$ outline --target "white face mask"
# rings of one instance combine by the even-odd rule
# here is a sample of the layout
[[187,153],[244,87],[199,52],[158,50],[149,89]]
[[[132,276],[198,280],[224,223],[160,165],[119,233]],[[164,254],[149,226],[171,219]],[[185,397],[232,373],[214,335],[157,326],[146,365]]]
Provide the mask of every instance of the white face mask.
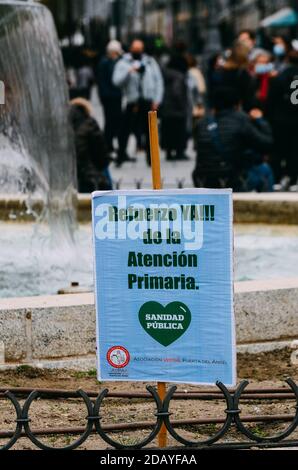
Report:
[[274,55],[278,57],[281,57],[285,55],[286,53],[286,51],[285,46],[284,46],[281,44],[276,44],[273,49]]
[[258,75],[263,75],[272,72],[274,69],[274,65],[271,63],[267,63],[269,64],[257,64],[255,67],[255,73]]

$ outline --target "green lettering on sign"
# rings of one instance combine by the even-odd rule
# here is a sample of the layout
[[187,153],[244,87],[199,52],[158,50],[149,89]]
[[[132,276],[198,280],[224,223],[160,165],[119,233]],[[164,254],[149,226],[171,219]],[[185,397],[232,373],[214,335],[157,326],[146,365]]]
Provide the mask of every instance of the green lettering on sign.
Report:
[[180,302],[172,302],[165,307],[157,302],[146,302],[141,308],[139,312],[139,321],[146,332],[156,341],[166,347],[178,340],[182,336],[183,336],[188,329],[191,323],[191,313],[187,306]]

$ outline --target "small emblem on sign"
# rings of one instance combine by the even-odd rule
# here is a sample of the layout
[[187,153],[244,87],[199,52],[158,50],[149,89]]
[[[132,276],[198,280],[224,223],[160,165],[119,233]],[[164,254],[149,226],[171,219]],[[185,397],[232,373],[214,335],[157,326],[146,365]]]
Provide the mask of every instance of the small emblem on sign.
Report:
[[107,353],[107,360],[112,367],[117,369],[121,369],[126,367],[129,364],[130,360],[130,355],[129,353],[124,347],[120,346],[116,346],[111,348],[110,348],[108,352]]

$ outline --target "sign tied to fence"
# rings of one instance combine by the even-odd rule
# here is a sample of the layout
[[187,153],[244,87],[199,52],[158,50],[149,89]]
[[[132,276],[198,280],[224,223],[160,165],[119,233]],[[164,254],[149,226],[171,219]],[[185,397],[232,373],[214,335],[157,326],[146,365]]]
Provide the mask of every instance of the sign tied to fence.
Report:
[[228,190],[182,190],[176,191],[132,191],[98,192],[93,194],[93,219],[97,320],[97,342],[99,379],[111,381],[149,381],[203,384],[214,384],[219,381],[232,386],[236,382],[234,318],[233,308],[232,223],[232,193]]

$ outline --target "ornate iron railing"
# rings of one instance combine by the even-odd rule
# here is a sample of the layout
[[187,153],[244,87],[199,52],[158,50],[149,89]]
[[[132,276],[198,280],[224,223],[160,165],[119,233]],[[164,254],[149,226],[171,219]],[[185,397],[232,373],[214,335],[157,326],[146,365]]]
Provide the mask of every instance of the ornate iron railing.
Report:
[[[75,442],[60,448],[64,450],[74,450],[83,445],[91,435],[98,435],[106,444],[116,449],[140,449],[152,444],[164,423],[170,436],[181,445],[190,448],[225,448],[242,449],[256,447],[266,448],[277,447],[298,447],[298,433],[295,439],[287,439],[298,430],[298,386],[290,378],[286,382],[290,388],[272,389],[246,389],[249,383],[245,381],[240,384],[236,390],[229,390],[221,383],[217,383],[218,390],[210,391],[177,392],[177,387],[170,388],[164,401],[161,401],[155,388],[151,386],[147,386],[147,393],[125,393],[115,392],[111,393],[106,389],[100,392],[98,396],[93,392],[87,393],[81,390],[73,392],[54,390],[34,390],[24,389],[0,390],[0,414],[2,400],[8,400],[16,412],[15,429],[12,431],[0,430],[0,442],[6,441],[0,450],[7,450],[12,448],[20,438],[26,437],[38,448],[44,450],[57,450],[57,447],[52,447],[39,439],[40,436],[59,435],[63,434],[80,436]],[[86,426],[81,428],[65,428],[55,429],[51,428],[35,430],[31,428],[30,410],[33,403],[40,398],[51,399],[81,399],[86,407]],[[107,397],[112,398],[149,399],[154,401],[156,412],[152,422],[103,425],[101,413],[104,401]],[[193,400],[197,399],[206,400],[224,400],[226,404],[225,413],[222,418],[174,421],[169,410],[172,401],[182,399]],[[260,400],[271,403],[275,400],[295,400],[295,415],[242,416],[240,404],[241,400],[245,401]],[[191,441],[176,430],[180,427],[191,426],[210,423],[221,425],[220,429],[204,440]],[[129,445],[118,442],[108,435],[112,432],[137,429],[150,429],[147,436],[140,442]],[[289,423],[286,429],[273,436],[264,436],[250,429],[247,423],[259,423],[270,422]],[[228,442],[228,437],[232,426],[249,440]],[[18,399],[27,396],[22,406]]]

